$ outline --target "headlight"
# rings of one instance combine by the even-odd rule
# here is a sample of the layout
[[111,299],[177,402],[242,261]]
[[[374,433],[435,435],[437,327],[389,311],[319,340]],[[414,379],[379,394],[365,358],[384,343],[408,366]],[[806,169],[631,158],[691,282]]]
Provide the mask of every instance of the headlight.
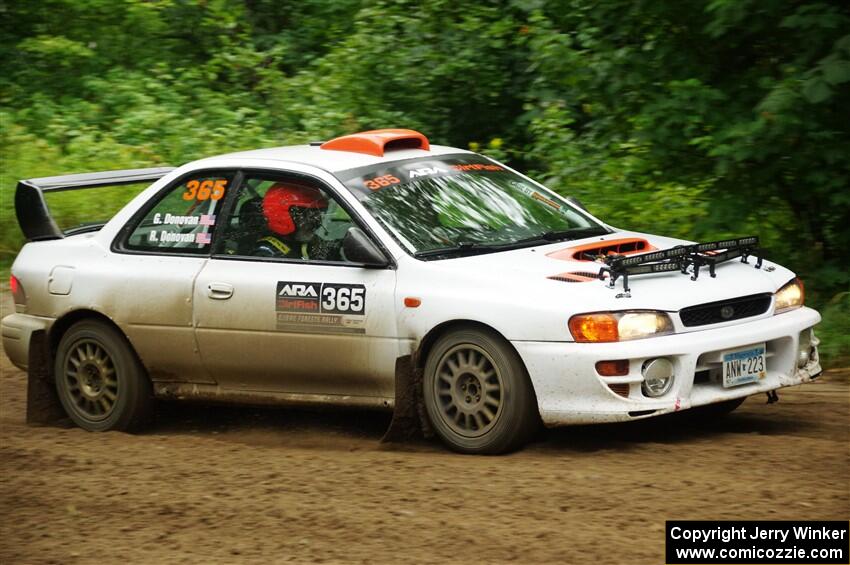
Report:
[[605,312],[576,315],[570,318],[568,325],[571,333],[576,342],[612,342],[637,339],[672,333],[673,325],[669,316],[665,312],[647,311],[628,311],[624,312]]
[[802,282],[799,278],[795,278],[775,293],[775,315],[784,312],[803,306],[804,301],[804,287]]

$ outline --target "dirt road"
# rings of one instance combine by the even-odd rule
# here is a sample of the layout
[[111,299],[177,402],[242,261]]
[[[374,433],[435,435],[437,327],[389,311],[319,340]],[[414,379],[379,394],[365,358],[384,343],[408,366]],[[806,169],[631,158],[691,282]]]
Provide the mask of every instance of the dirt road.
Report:
[[763,396],[751,398],[729,418],[701,427],[677,418],[622,425],[552,430],[524,451],[504,457],[470,457],[451,454],[435,443],[423,442],[397,447],[378,444],[389,416],[370,413],[329,413],[287,410],[174,405],[163,408],[154,427],[142,435],[87,433],[81,430],[25,426],[25,376],[2,356],[0,386],[0,563],[228,563],[327,562],[400,563],[407,562],[664,563],[664,519],[847,519],[850,515],[849,370],[830,372],[816,383],[781,392],[781,403],[766,406]]

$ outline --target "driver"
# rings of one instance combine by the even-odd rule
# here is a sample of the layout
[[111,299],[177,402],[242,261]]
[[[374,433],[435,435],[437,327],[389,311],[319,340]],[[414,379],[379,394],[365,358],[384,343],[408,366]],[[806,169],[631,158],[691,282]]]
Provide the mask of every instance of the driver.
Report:
[[270,233],[258,240],[254,256],[279,257],[308,260],[318,238],[314,235],[317,229],[321,225],[322,217],[328,206],[328,201],[320,191],[308,186],[285,183],[275,183],[265,194],[262,204],[262,210]]

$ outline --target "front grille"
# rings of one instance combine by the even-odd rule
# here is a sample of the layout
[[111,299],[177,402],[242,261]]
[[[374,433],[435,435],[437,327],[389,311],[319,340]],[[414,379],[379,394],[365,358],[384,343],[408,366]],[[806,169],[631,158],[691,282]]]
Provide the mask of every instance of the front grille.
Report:
[[711,370],[702,370],[696,372],[694,376],[694,384],[701,384],[710,382],[711,378]]
[[627,383],[616,383],[614,384],[608,384],[609,389],[619,395],[623,397],[628,397],[630,390],[630,385]]
[[770,294],[765,293],[691,306],[680,311],[680,317],[684,326],[689,327],[720,323],[759,315],[767,311],[771,303],[772,298]]

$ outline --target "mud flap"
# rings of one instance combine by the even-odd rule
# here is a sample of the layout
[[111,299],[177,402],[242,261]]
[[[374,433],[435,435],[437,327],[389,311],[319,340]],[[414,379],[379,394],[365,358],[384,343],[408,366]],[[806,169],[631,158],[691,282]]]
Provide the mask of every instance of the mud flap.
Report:
[[56,425],[64,427],[70,426],[70,422],[59,400],[49,366],[50,361],[45,331],[37,331],[31,335],[28,359],[27,388],[26,423],[33,425]]
[[427,417],[422,396],[422,369],[415,366],[411,356],[407,355],[396,359],[395,376],[395,401],[393,414],[391,422],[381,441],[382,443],[389,442],[401,442],[422,437],[429,438],[434,436]]

